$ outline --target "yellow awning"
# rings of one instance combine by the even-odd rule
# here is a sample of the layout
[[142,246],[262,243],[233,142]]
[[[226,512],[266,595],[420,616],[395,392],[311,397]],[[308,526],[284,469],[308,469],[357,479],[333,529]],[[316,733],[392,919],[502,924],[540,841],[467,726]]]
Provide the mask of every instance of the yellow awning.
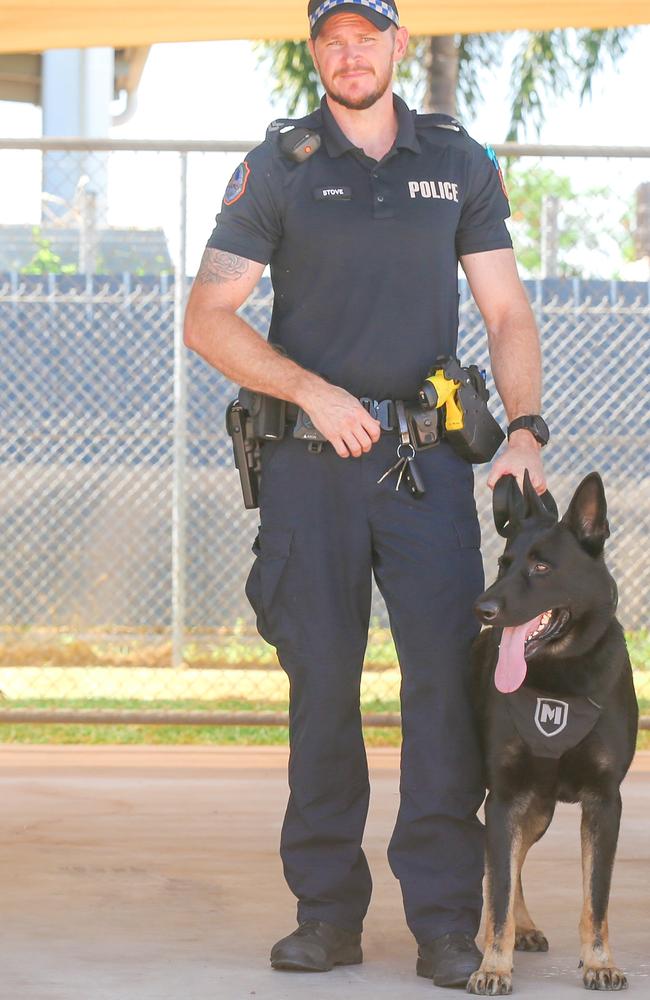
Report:
[[[3,0],[0,6],[0,52],[36,52],[51,48],[112,47],[143,46],[159,42],[200,41],[222,39],[267,39],[300,38],[306,36],[306,0],[103,0]],[[534,0],[399,0],[402,23],[414,34],[439,34],[508,31],[525,28],[539,30],[563,27],[590,27],[597,28],[650,23],[650,0]]]

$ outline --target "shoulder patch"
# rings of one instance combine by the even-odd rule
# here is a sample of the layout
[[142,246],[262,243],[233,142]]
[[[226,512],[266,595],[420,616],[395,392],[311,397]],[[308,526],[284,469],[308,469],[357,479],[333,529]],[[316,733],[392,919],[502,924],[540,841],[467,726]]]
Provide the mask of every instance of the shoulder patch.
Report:
[[225,205],[229,206],[233,204],[244,194],[250,174],[250,168],[245,160],[236,169],[227,185],[223,200]]
[[486,154],[496,170],[504,196],[508,199],[508,194],[503,176],[495,151],[491,145],[485,144],[485,150]]

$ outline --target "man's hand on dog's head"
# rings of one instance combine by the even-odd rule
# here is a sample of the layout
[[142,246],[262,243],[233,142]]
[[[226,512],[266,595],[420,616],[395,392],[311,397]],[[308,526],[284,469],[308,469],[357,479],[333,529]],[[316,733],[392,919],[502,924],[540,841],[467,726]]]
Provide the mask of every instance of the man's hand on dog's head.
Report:
[[500,476],[510,474],[514,475],[520,488],[523,492],[524,471],[528,469],[531,482],[537,493],[542,494],[547,489],[546,480],[541,454],[541,447],[529,431],[523,429],[512,432],[506,451],[497,458],[492,467],[487,483],[489,488],[493,489]]

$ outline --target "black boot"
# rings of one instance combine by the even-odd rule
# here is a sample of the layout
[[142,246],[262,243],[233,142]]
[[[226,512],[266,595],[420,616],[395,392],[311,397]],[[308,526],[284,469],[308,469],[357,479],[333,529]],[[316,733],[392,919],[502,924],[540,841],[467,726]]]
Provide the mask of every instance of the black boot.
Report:
[[304,922],[291,934],[277,942],[272,949],[270,958],[273,968],[277,969],[316,972],[323,972],[331,970],[333,966],[358,964],[362,962],[361,935],[318,920],[309,920]]
[[473,972],[481,966],[482,956],[470,934],[462,932],[451,932],[418,947],[418,956],[416,968],[417,975],[427,978],[431,978],[436,986],[452,988],[464,988]]

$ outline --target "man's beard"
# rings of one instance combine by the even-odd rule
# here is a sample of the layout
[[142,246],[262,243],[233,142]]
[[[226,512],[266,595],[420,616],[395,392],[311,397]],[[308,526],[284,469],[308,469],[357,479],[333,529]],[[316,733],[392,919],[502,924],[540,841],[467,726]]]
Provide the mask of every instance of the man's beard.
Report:
[[337,103],[346,108],[352,110],[364,110],[370,108],[381,98],[388,88],[392,81],[393,68],[391,64],[384,78],[377,81],[377,85],[371,93],[363,97],[355,99],[347,98],[340,93],[332,85],[328,85],[322,80],[327,96]]

